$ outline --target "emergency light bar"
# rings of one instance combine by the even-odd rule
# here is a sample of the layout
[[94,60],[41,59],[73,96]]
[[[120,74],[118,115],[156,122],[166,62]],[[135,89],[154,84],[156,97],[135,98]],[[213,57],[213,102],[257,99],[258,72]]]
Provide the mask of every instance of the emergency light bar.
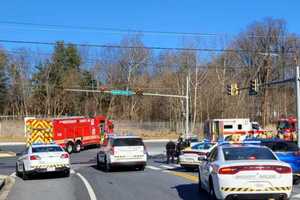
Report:
[[234,144],[257,144],[257,145],[261,144],[261,141],[255,140],[247,140],[245,141],[239,141],[241,142],[237,141],[222,141],[218,142],[219,145]]

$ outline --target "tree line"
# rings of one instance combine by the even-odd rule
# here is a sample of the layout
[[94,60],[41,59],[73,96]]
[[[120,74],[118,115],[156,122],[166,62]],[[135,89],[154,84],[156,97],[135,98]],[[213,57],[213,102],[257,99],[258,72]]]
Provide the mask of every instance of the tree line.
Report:
[[[145,47],[141,36],[137,35],[126,37],[120,42],[120,46],[130,46],[134,48],[103,48],[91,59],[91,50],[87,48],[80,48],[73,44],[67,44],[62,41],[56,42],[51,55],[38,59],[30,58],[28,49],[19,49],[17,55],[4,48],[0,48],[0,114],[5,115],[29,116],[34,115],[52,116],[77,115],[93,116],[97,114],[105,114],[110,116],[114,119],[123,119],[137,121],[167,121],[174,124],[183,123],[185,116],[185,103],[182,99],[142,96],[113,96],[102,93],[79,93],[66,91],[67,88],[102,90],[118,89],[159,93],[185,95],[186,77],[190,77],[190,116],[192,130],[195,124],[214,118],[237,118],[248,117],[265,125],[275,120],[282,115],[286,116],[295,114],[295,98],[293,84],[287,84],[274,87],[261,87],[257,96],[249,96],[247,90],[242,90],[238,96],[226,96],[226,84],[237,83],[241,87],[248,87],[250,80],[258,79],[260,83],[294,77],[295,67],[298,63],[300,54],[300,39],[298,35],[288,32],[285,20],[268,18],[261,21],[254,22],[229,42],[224,51],[208,55],[202,60],[199,52],[192,50],[162,50],[158,52]],[[191,46],[202,46],[194,41]]]

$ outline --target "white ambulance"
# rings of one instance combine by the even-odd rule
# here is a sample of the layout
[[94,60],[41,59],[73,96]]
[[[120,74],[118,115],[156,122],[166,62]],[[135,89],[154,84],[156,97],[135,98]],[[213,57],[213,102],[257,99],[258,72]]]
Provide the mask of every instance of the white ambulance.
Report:
[[234,118],[232,119],[215,119],[207,120],[204,125],[204,132],[205,138],[211,141],[223,140],[230,141],[241,141],[247,138],[251,138],[256,137],[260,134],[264,133],[265,131],[261,129],[257,123],[258,122],[252,123],[249,118]]

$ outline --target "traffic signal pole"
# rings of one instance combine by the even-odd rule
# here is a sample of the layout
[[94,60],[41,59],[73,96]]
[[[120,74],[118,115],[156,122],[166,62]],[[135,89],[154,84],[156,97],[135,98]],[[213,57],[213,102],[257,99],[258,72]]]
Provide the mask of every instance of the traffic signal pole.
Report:
[[296,68],[296,76],[295,80],[296,84],[296,97],[297,113],[297,138],[298,146],[300,149],[300,122],[299,124],[300,116],[300,75],[299,68],[300,68],[298,65]]
[[186,81],[186,98],[185,96],[186,100],[186,123],[185,127],[186,125],[185,134],[185,139],[188,139],[189,137],[189,76],[188,74]]

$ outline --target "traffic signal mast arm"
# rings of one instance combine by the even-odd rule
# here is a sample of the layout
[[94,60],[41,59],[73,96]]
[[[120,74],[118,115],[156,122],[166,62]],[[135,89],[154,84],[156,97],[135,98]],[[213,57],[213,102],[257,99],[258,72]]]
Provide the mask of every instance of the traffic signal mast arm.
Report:
[[77,89],[65,89],[65,91],[80,92],[84,92],[101,93],[106,93],[114,95],[129,96],[135,95],[152,96],[168,97],[181,98],[186,98],[186,96],[180,95],[165,94],[153,93],[148,93],[136,94],[136,92],[124,90],[104,90],[106,91],[95,90]]

